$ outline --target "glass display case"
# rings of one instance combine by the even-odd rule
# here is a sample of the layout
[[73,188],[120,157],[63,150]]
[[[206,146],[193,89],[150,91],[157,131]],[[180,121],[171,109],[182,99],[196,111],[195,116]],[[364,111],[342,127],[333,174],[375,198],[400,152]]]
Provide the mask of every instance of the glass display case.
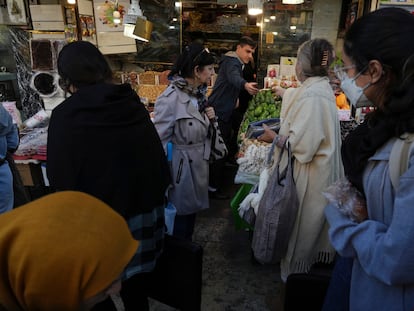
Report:
[[258,82],[261,83],[266,75],[268,64],[279,64],[280,57],[284,56],[293,57],[297,55],[297,50],[301,43],[311,38],[313,13],[312,3],[306,2],[301,5],[283,5],[281,0],[274,0],[263,4],[263,12],[261,26],[262,31],[260,37],[261,43],[259,46],[259,63]]

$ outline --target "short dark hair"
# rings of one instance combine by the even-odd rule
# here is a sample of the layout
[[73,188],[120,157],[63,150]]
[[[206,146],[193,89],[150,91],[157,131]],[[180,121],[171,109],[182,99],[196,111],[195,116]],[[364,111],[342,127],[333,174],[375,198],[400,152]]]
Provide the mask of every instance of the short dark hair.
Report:
[[110,66],[101,52],[92,43],[85,41],[76,41],[68,44],[63,47],[59,54],[57,64],[58,68],[58,72],[63,81],[66,86],[72,85],[77,88],[80,88],[84,86],[106,82],[110,82],[112,79],[112,72]]
[[174,75],[178,75],[184,78],[194,78],[194,67],[199,66],[201,70],[205,66],[215,64],[216,60],[213,54],[208,51],[204,46],[198,43],[192,43],[184,48],[183,53],[179,56],[174,64],[172,69],[168,77],[173,77]]
[[243,36],[239,39],[238,44],[239,45],[242,47],[246,45],[248,45],[253,48],[255,49],[257,46],[257,42],[252,39],[251,37],[247,36]]

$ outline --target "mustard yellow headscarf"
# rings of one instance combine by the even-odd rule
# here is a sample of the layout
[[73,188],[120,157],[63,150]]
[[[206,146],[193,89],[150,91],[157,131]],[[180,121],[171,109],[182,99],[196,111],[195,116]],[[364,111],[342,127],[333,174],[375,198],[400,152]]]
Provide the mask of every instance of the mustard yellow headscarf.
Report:
[[21,310],[38,311],[70,311],[77,310],[83,301],[97,294],[106,288],[119,277],[137,249],[139,243],[132,237],[124,219],[103,202],[89,195],[73,191],[66,191],[51,194],[6,213],[0,215],[0,303],[9,311]]

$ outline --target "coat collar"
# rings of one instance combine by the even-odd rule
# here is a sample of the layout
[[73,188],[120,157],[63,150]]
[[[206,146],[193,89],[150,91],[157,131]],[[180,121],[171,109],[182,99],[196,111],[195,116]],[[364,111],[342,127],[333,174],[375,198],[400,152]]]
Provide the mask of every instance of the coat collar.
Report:
[[195,118],[203,122],[205,121],[205,118],[191,102],[191,99],[189,95],[185,92],[184,92],[175,86],[171,85],[168,87],[176,91],[177,97],[177,103],[184,105],[186,105],[186,112]]

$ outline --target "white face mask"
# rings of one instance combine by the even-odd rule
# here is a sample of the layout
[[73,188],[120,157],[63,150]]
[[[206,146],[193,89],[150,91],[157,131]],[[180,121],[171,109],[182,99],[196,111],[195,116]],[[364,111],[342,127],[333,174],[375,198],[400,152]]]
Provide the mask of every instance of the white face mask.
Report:
[[357,108],[362,107],[368,106],[372,106],[372,104],[364,94],[364,90],[368,88],[371,84],[371,82],[370,82],[366,85],[364,87],[360,87],[356,85],[356,79],[363,73],[361,72],[354,77],[350,79],[347,74],[345,74],[341,81],[341,88],[352,105]]

